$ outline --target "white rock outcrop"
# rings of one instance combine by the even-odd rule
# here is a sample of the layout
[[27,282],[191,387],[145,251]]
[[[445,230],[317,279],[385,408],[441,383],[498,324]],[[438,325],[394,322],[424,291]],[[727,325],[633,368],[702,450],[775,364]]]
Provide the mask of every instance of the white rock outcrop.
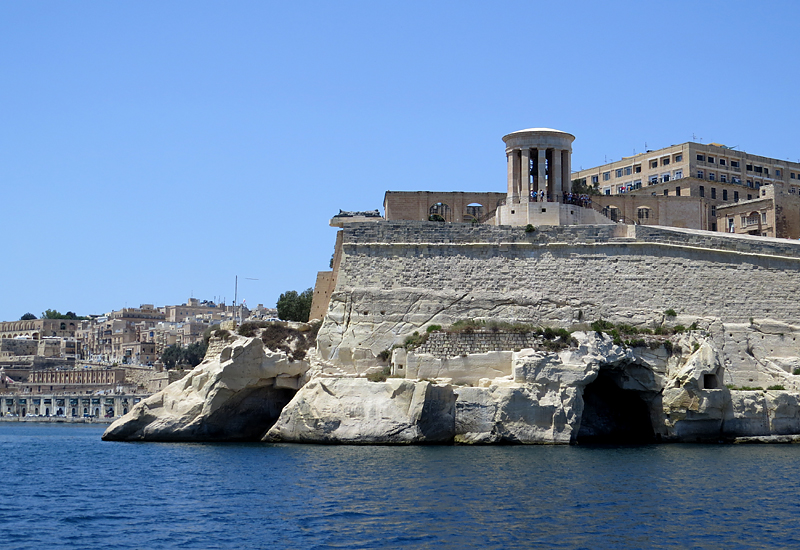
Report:
[[318,378],[305,385],[283,411],[279,419],[266,435],[264,441],[369,444],[447,443],[453,440],[455,396],[450,386],[421,381],[390,379],[384,382],[373,382],[363,378]]
[[309,368],[308,362],[299,360],[290,361],[286,354],[265,349],[260,339],[231,336],[229,341],[214,338],[204,360],[184,378],[171,384],[162,391],[140,402],[126,415],[111,424],[103,435],[104,440],[203,441],[244,440],[259,440],[269,428],[303,382],[303,377]]

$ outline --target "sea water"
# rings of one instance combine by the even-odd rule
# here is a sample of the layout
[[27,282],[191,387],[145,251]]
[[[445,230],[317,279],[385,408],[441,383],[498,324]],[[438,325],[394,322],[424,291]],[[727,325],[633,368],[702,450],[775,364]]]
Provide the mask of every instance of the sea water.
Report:
[[576,446],[334,446],[271,444],[135,443],[104,442],[99,439],[104,426],[0,423],[1,484],[0,505],[0,549],[219,548],[484,548],[800,548],[800,445],[666,445],[594,447]]

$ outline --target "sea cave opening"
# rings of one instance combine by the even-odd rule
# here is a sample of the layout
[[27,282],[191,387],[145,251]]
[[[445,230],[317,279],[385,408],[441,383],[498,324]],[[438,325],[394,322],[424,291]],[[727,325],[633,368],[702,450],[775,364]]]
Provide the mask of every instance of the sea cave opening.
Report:
[[242,391],[207,418],[202,436],[210,440],[241,441],[259,441],[263,436],[277,421],[283,409],[296,394],[297,390],[289,388],[279,388],[272,386],[265,386],[246,391]]
[[577,438],[577,444],[644,444],[656,441],[650,414],[650,408],[645,398],[645,392],[621,389],[612,371],[601,370],[596,379],[585,387],[583,394],[584,406]]

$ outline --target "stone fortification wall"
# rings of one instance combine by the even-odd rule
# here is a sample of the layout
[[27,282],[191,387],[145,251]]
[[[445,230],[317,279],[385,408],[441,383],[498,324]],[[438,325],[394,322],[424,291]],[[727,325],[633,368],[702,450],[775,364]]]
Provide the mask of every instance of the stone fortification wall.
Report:
[[388,222],[347,225],[343,230],[342,259],[340,273],[318,342],[322,357],[359,369],[373,362],[376,354],[431,324],[445,325],[466,318],[520,319],[557,327],[600,318],[643,324],[651,322],[670,307],[683,316],[714,317],[730,322],[747,322],[749,318],[770,318],[800,325],[800,242],[648,226],[601,225],[597,226],[543,227],[528,233],[521,227],[500,227],[420,222]]
[[527,348],[533,348],[542,341],[533,334],[501,333],[474,333],[470,334],[448,333],[434,333],[430,334],[427,341],[416,349],[415,353],[420,354],[427,353],[441,358],[467,354],[482,353],[493,351],[512,351]]

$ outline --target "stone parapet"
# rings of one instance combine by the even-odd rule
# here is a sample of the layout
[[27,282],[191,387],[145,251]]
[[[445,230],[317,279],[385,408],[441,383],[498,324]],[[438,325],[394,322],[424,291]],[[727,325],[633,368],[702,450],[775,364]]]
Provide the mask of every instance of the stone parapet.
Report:
[[524,348],[534,348],[542,341],[533,334],[503,333],[434,333],[430,334],[427,341],[422,345],[415,349],[415,354],[422,354],[427,353],[439,358],[443,358],[469,354],[484,353],[492,351],[517,351]]

